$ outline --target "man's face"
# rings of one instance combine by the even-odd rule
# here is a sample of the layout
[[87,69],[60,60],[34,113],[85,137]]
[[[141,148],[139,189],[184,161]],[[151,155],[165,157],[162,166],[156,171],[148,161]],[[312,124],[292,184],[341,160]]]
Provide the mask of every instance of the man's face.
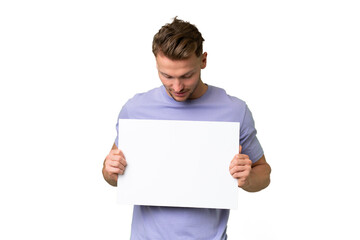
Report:
[[168,94],[176,101],[180,102],[185,101],[188,99],[195,99],[201,97],[205,93],[206,89],[206,85],[201,81],[200,76],[201,69],[204,69],[206,66],[206,62],[207,52],[198,57],[194,54],[190,58],[183,60],[172,60],[168,58],[161,53],[158,53],[156,57],[157,68],[160,79],[162,83],[165,87]]

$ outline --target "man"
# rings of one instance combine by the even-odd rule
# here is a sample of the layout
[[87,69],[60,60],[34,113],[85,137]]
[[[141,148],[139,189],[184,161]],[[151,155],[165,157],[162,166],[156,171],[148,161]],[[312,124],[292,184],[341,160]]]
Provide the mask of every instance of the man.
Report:
[[[229,161],[229,173],[238,180],[238,186],[247,191],[252,192],[260,191],[268,186],[270,182],[270,167],[267,163],[261,146],[256,136],[256,131],[251,113],[244,102],[237,98],[227,95],[224,90],[204,83],[201,79],[201,70],[205,68],[207,63],[207,53],[202,50],[203,37],[194,25],[175,18],[173,22],[162,27],[153,39],[153,52],[156,59],[158,73],[163,86],[156,88],[145,93],[137,94],[125,104],[119,114],[119,118],[140,119],[175,120],[214,121],[240,122],[239,153],[235,154],[234,158],[225,161]],[[161,239],[169,240],[178,239],[203,239],[210,240],[227,239],[226,230],[230,210],[224,209],[187,208],[146,206],[134,206],[131,234],[131,239],[137,240],[150,239],[148,240]],[[103,174],[106,181],[113,186],[117,186],[118,176],[124,174],[127,165],[124,153],[120,150],[122,146],[116,146],[119,135],[104,162]],[[181,154],[181,148],[179,145],[179,151],[173,154]]]

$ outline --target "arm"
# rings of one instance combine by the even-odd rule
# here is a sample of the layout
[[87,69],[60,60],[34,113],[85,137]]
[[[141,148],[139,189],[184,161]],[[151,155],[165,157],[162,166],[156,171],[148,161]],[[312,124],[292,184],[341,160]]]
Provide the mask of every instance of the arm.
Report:
[[253,164],[248,155],[241,154],[241,145],[239,153],[240,154],[236,154],[231,163],[229,169],[232,176],[238,180],[238,186],[246,191],[251,192],[256,192],[261,190],[267,187],[270,183],[270,178],[271,168],[269,164],[267,163],[264,155],[257,161]]
[[240,187],[249,192],[256,192],[266,188],[270,183],[270,178],[271,168],[270,166],[266,161],[264,154],[258,161],[253,164],[252,164],[250,173],[245,182],[245,183]]
[[125,157],[122,151],[118,149],[115,143],[114,143],[110,152],[105,159],[103,165],[102,173],[104,178],[109,184],[113,186],[117,186],[117,184],[118,174],[123,175],[127,164],[126,161]]

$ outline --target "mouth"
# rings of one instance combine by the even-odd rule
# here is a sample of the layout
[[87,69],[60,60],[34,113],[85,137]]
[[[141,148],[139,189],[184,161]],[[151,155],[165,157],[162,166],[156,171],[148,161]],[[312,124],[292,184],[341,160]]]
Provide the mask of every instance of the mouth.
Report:
[[183,92],[173,92],[173,94],[177,97],[184,97],[187,93],[187,91]]

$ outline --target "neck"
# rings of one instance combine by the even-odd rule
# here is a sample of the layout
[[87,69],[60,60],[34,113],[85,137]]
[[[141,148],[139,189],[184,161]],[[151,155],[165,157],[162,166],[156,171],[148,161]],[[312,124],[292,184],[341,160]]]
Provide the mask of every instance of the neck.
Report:
[[189,99],[195,99],[199,98],[205,94],[208,88],[208,86],[202,82],[201,78],[199,81],[199,82],[194,91],[191,95]]

